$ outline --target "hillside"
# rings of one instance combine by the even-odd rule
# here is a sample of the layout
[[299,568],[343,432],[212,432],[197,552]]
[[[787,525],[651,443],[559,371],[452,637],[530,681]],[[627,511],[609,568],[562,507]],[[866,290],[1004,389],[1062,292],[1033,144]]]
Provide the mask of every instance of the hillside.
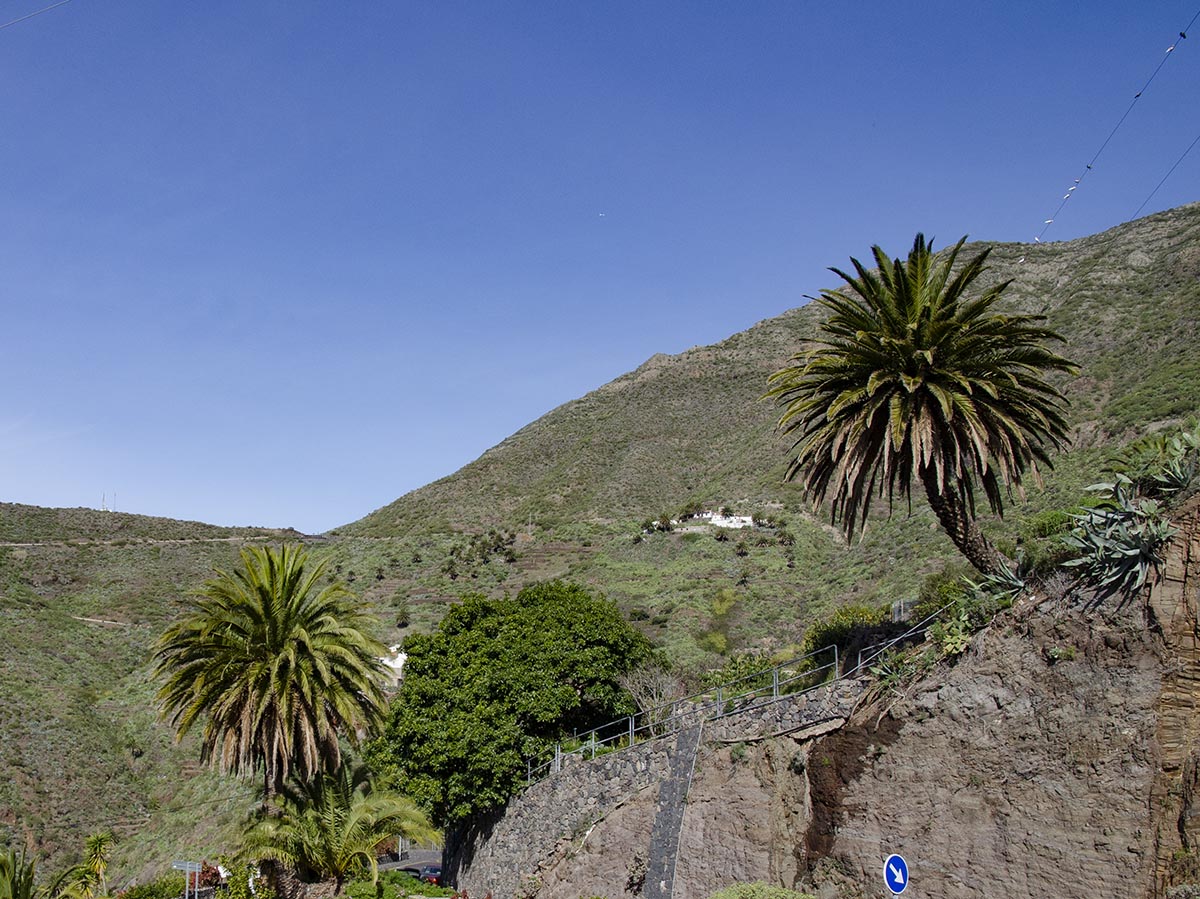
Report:
[[[48,873],[73,858],[87,833],[113,825],[123,837],[113,871],[118,885],[187,853],[212,856],[226,846],[251,798],[247,786],[198,770],[195,745],[176,746],[154,709],[150,646],[214,567],[230,567],[246,543],[300,539],[379,614],[383,640],[434,626],[448,604],[470,590],[497,596],[550,577],[568,577],[607,593],[679,665],[702,672],[737,650],[779,652],[798,642],[813,618],[849,601],[878,605],[915,594],[925,576],[957,563],[957,554],[919,502],[888,519],[878,513],[861,542],[848,545],[782,481],[787,446],[773,431],[776,411],[760,400],[768,374],[784,364],[816,327],[816,309],[802,306],[713,345],[650,359],[641,367],[533,422],[462,469],[322,538],[253,529],[234,529],[115,513],[0,504],[0,619],[6,643],[0,672],[0,843],[9,834],[37,850]],[[991,278],[1013,278],[1011,308],[1046,311],[1083,373],[1064,385],[1072,400],[1077,440],[1041,489],[1014,503],[1009,518],[986,525],[1005,549],[1040,533],[1039,511],[1073,508],[1115,445],[1200,409],[1200,363],[1192,352],[1200,325],[1200,205],[1191,205],[1066,244],[995,246]],[[709,529],[643,534],[639,523],[692,502],[770,515],[787,527],[746,530],[723,540]],[[866,256],[867,242],[846,252]]]
[[196,745],[175,746],[171,729],[157,721],[150,678],[149,645],[181,608],[186,593],[199,585],[215,565],[230,567],[241,544],[285,537],[277,531],[220,528],[198,523],[83,509],[48,509],[0,503],[0,622],[5,645],[0,664],[0,840],[10,831],[21,842],[31,842],[50,870],[79,852],[85,835],[111,826],[122,839],[114,856],[118,876],[130,876],[151,857],[160,868],[162,856],[196,841],[222,845],[216,833],[228,827],[230,815],[211,815],[211,811],[241,812],[251,803],[247,789],[198,770]]
[[[781,486],[786,443],[773,433],[776,411],[760,400],[768,375],[782,366],[815,331],[820,310],[807,305],[762,322],[713,346],[697,347],[675,356],[658,356],[582,398],[564,404],[524,428],[454,474],[412,492],[338,531],[347,535],[392,536],[445,527],[470,531],[498,525],[520,527],[530,520],[548,526],[591,520],[638,520],[693,500],[742,506],[789,501],[793,494]],[[1012,279],[1007,306],[1016,311],[1044,311],[1052,325],[1069,339],[1069,355],[1083,367],[1082,375],[1068,385],[1079,447],[1111,442],[1150,424],[1195,410],[1200,364],[1192,350],[1200,323],[1200,203],[1134,221],[1094,236],[1060,244],[993,244],[988,280]],[[829,263],[848,268],[848,255],[870,258],[866,243]]]

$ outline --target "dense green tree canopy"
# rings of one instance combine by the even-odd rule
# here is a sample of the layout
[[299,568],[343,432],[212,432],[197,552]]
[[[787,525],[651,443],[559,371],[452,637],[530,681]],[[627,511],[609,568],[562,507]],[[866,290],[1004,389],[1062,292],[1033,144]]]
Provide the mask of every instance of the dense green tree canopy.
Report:
[[385,734],[367,750],[373,769],[394,771],[401,789],[427,807],[437,825],[455,824],[477,812],[502,805],[520,787],[526,772],[525,759],[564,735],[586,730],[635,710],[631,699],[618,683],[620,676],[646,658],[650,651],[648,641],[623,619],[615,605],[576,585],[554,582],[527,587],[514,598],[495,600],[473,594],[449,611],[434,634],[412,636],[404,643],[407,656],[401,688],[393,701]]
[[784,407],[779,428],[797,439],[787,477],[800,479],[813,501],[829,500],[833,516],[851,536],[866,519],[874,493],[910,497],[912,481],[920,481],[933,511],[955,544],[978,569],[988,574],[1001,569],[999,558],[974,521],[976,488],[981,488],[992,511],[1002,512],[1004,491],[1021,484],[1025,472],[1049,463],[1048,448],[1064,445],[1068,435],[1063,394],[1044,377],[1050,372],[1074,370],[1073,363],[1049,350],[1047,343],[1063,339],[1044,325],[1044,316],[1000,313],[994,308],[1009,282],[995,284],[970,297],[973,282],[985,271],[986,249],[955,270],[964,237],[939,260],[920,233],[906,259],[891,259],[877,246],[873,248],[876,272],[851,258],[857,276],[833,268],[848,287],[824,293],[820,301],[830,314],[812,348],[795,356],[795,364],[772,374],[769,394]]

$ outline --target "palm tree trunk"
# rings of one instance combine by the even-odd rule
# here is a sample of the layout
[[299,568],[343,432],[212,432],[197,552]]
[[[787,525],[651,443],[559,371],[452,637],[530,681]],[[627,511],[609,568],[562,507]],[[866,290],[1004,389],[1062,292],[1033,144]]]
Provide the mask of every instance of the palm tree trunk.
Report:
[[1004,567],[1003,559],[983,534],[958,494],[951,491],[937,493],[934,476],[922,476],[928,502],[946,533],[970,563],[982,574],[998,574]]

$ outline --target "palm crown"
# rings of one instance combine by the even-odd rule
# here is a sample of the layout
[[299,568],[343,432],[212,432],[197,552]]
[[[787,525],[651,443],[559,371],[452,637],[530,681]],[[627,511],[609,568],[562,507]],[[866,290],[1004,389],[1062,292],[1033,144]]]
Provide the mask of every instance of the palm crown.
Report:
[[425,843],[441,844],[441,835],[412,800],[392,790],[378,788],[362,765],[345,763],[335,771],[320,774],[306,782],[290,781],[283,786],[277,815],[263,817],[251,822],[246,833],[246,849],[257,857],[283,862],[310,876],[334,878],[336,894],[340,892],[347,878],[360,870],[370,870],[373,880],[377,879],[376,847],[386,839],[399,835]]
[[851,536],[862,526],[875,493],[910,498],[913,477],[922,482],[932,508],[953,540],[976,567],[985,572],[999,570],[1000,560],[973,522],[976,484],[982,488],[992,511],[1002,515],[1004,493],[1020,485],[1027,470],[1036,477],[1038,462],[1048,464],[1047,446],[1061,447],[1068,435],[1063,394],[1043,377],[1046,371],[1073,371],[1073,363],[1046,348],[1046,342],[1063,338],[1043,325],[1044,315],[1003,315],[992,308],[1010,282],[998,283],[969,300],[966,291],[984,270],[986,249],[953,273],[965,236],[939,261],[922,234],[917,235],[907,260],[892,260],[877,245],[873,249],[877,272],[851,258],[857,276],[833,269],[848,287],[823,293],[820,302],[831,312],[811,350],[793,357],[796,364],[772,374],[768,394],[785,407],[778,426],[796,439],[787,478],[799,478],[815,504],[829,498],[832,515]]
[[367,633],[371,619],[355,604],[352,594],[337,583],[317,589],[324,565],[307,566],[307,555],[297,547],[243,549],[241,570],[218,573],[202,587],[194,612],[172,626],[158,641],[158,674],[166,679],[158,695],[181,736],[203,718],[202,757],[225,770],[243,774],[263,765],[265,797],[271,797],[293,770],[304,778],[339,764],[339,732],[354,740],[358,729],[375,726],[380,720],[385,701],[379,684],[384,647]]

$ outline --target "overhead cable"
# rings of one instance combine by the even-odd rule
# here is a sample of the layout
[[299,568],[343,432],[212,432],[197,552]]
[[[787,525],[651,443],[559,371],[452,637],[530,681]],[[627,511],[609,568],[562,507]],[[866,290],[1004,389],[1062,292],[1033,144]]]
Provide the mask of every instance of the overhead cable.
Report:
[[1130,218],[1135,220],[1141,212],[1153,197],[1175,170],[1200,141],[1200,135],[1197,136],[1167,172]]
[[71,2],[71,0],[60,0],[58,2],[7,22],[0,25],[0,30],[4,29],[42,14]]
[[1033,240],[1038,243],[1080,186],[1099,158],[1128,117],[1137,103],[1156,78],[1181,41],[1187,39],[1187,33],[1200,17],[1200,11],[1197,12],[1184,28],[1178,32],[1178,37],[1166,50],[1162,58],[1150,76],[1134,96],[1114,127],[1077,177],[1067,189],[1054,212],[1043,221],[1041,230]]

